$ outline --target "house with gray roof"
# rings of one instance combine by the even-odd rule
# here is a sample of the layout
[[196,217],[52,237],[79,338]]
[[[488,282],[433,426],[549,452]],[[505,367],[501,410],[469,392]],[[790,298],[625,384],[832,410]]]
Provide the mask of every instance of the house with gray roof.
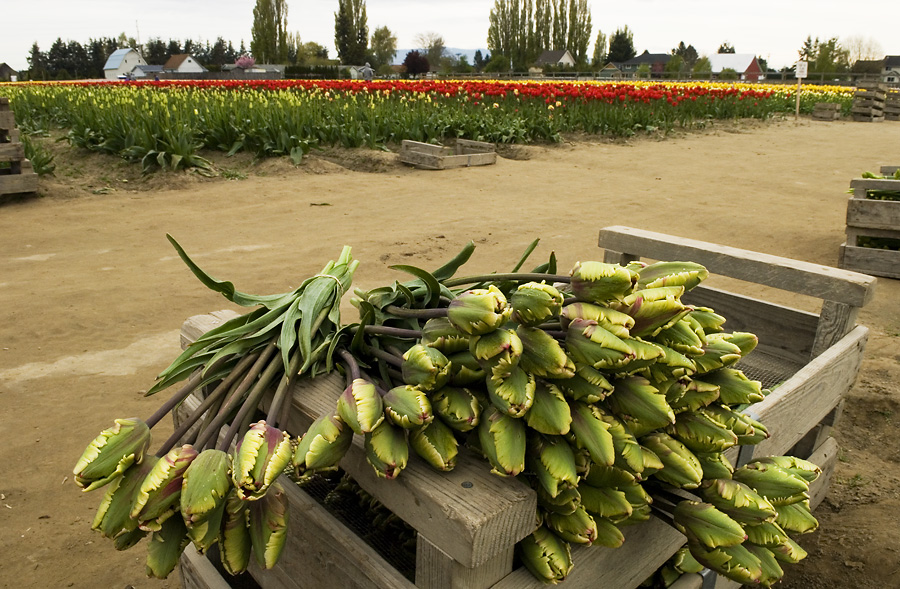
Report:
[[137,50],[132,48],[123,48],[115,51],[110,55],[104,67],[104,77],[108,80],[116,80],[131,76],[133,68],[140,65],[147,66],[146,62]]

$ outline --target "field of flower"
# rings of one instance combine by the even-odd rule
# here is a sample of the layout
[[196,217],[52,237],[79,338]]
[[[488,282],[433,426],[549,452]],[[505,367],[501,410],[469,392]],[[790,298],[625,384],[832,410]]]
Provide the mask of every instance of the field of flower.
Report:
[[[562,134],[576,132],[617,136],[691,128],[710,119],[761,118],[794,111],[796,95],[793,86],[749,84],[632,82],[628,83],[573,82],[429,81],[276,81],[208,81],[105,83],[25,83],[0,85],[0,92],[10,97],[18,125],[28,134],[62,128],[71,145],[142,162],[145,169],[205,167],[209,164],[199,154],[204,148],[233,154],[243,150],[258,157],[289,156],[296,161],[317,145],[379,148],[408,139],[433,143],[456,137],[499,143],[558,142]],[[801,112],[810,113],[816,102],[840,102],[845,113],[849,112],[853,88],[810,86],[801,91]]]

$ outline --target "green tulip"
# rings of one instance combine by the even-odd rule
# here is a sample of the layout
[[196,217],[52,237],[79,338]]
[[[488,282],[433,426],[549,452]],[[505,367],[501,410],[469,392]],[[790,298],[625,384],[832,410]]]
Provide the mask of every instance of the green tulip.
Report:
[[181,555],[189,542],[184,521],[179,517],[172,517],[163,522],[159,530],[152,533],[149,543],[146,564],[146,572],[149,578],[165,579],[171,574],[177,565]]
[[77,485],[83,488],[85,492],[101,487],[119,476],[131,465],[142,461],[151,439],[149,427],[141,420],[136,418],[116,419],[113,426],[102,431],[86,448],[73,469],[74,479]]
[[487,378],[486,380],[489,397],[492,403],[496,408],[513,417],[518,418],[523,417],[530,409],[534,401],[536,383],[534,375],[525,371],[521,367],[516,367],[511,372],[509,376],[504,378]]
[[233,482],[239,496],[245,500],[257,500],[266,494],[269,487],[284,471],[291,461],[293,452],[290,437],[287,433],[268,425],[262,420],[251,426],[236,447],[232,477]]
[[537,381],[532,405],[525,415],[526,422],[530,428],[547,435],[564,435],[569,432],[572,419],[570,407],[560,389],[554,384],[549,384],[542,381]]
[[451,429],[440,420],[435,420],[430,423],[411,430],[409,437],[409,444],[417,454],[436,470],[446,472],[451,471],[455,467],[458,450],[458,443]]
[[194,459],[198,456],[198,452],[189,445],[174,448],[156,462],[153,467],[141,483],[129,516],[137,520],[141,529],[154,532],[160,531],[162,524],[178,511],[178,505],[181,493],[184,473]]
[[480,406],[476,397],[466,389],[453,387],[444,387],[432,395],[431,401],[433,413],[453,429],[460,432],[466,432],[472,430],[478,423],[481,412]]
[[385,413],[393,424],[409,429],[418,427],[432,422],[434,416],[431,404],[427,396],[426,392],[414,386],[404,385],[393,388],[385,394],[382,400],[384,405]]
[[369,433],[365,434],[364,443],[367,460],[380,478],[395,479],[407,465],[409,454],[409,449],[404,428],[398,427],[391,422],[386,420]]
[[107,490],[98,510],[91,528],[98,531],[105,537],[114,539],[120,536],[134,531],[138,526],[137,520],[133,519],[130,514],[133,503],[141,484],[158,460],[156,456],[148,456],[139,464],[135,464],[128,468],[122,476],[112,481]]
[[549,584],[556,584],[564,580],[572,569],[573,564],[569,544],[543,526],[541,526],[517,544],[517,550],[522,561],[527,569],[537,578]]
[[440,351],[447,356],[468,349],[469,345],[469,336],[458,329],[445,317],[429,319],[422,328],[421,343],[434,348]]
[[189,537],[202,554],[218,539],[219,529],[225,506],[225,499],[232,487],[230,478],[231,456],[222,450],[208,449],[200,453],[184,473],[180,503],[181,514],[187,527]]
[[522,342],[523,350],[520,364],[523,369],[539,377],[554,379],[564,379],[571,378],[575,373],[575,365],[563,349],[558,341],[546,332],[537,328],[520,326],[516,332]]
[[318,418],[311,424],[307,431],[299,440],[293,454],[292,464],[299,475],[309,471],[316,471],[336,469],[340,461],[346,453],[352,442],[353,431],[336,415],[327,415]]
[[520,285],[510,298],[510,305],[512,309],[511,319],[520,325],[531,326],[537,326],[559,314],[564,298],[562,294],[553,286],[543,283],[530,282]]
[[345,389],[339,398],[336,407],[337,414],[345,424],[356,433],[361,435],[371,431],[384,419],[384,410],[381,396],[376,389],[375,385],[361,378],[356,378]]
[[571,272],[571,288],[574,296],[580,300],[595,303],[602,303],[623,298],[633,285],[636,276],[626,268],[618,265],[592,261],[586,262],[577,262]]
[[676,528],[686,536],[690,542],[696,542],[709,549],[739,545],[748,537],[739,523],[711,504],[691,501],[681,501],[676,506],[673,513],[673,522]]
[[222,523],[220,531],[219,542],[220,559],[225,570],[231,575],[237,575],[244,572],[248,567],[252,550],[252,546],[249,528],[249,507],[251,503],[242,500],[233,489],[226,497]]
[[271,569],[277,564],[286,541],[289,521],[288,499],[284,489],[279,483],[275,482],[271,484],[271,490],[249,506],[248,524],[252,548],[258,564],[263,569]]
[[501,327],[509,318],[511,310],[503,293],[495,285],[491,285],[486,289],[474,289],[464,292],[450,302],[448,309],[448,318],[452,325],[463,333],[470,335],[483,335]]
[[419,344],[413,346],[404,354],[401,369],[403,381],[408,385],[415,386],[424,391],[431,391],[439,389],[449,381],[451,368],[450,362],[444,354],[435,348]]

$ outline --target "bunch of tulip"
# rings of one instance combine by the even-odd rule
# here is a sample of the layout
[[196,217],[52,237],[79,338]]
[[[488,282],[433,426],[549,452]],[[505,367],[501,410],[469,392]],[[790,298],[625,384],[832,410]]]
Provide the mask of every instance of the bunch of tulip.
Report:
[[[334,275],[310,278],[298,299],[265,298],[270,308],[283,304],[298,312],[257,311],[255,346],[276,326],[283,334],[268,344],[288,345],[284,330],[319,333],[323,316],[332,319],[318,348],[300,346],[293,357],[282,347],[284,383],[305,370],[310,349],[327,349],[326,358],[338,358],[348,384],[331,414],[321,415],[297,441],[293,453],[283,449],[288,436],[262,422],[247,431],[257,440],[246,460],[237,454],[231,479],[239,501],[256,498],[289,463],[298,477],[337,468],[356,434],[362,436],[366,458],[378,476],[391,479],[401,476],[412,452],[440,472],[453,469],[462,444],[483,455],[493,474],[520,477],[537,492],[536,529],[517,546],[522,563],[536,576],[552,584],[564,580],[573,566],[570,543],[618,547],[625,541],[621,528],[658,516],[683,533],[694,560],[730,578],[769,586],[782,577],[779,562],[797,562],[804,554],[787,532],[802,533],[816,527],[809,509],[809,483],[819,474],[817,466],[793,457],[763,458],[735,469],[723,453],[732,446],[756,444],[769,437],[765,427],[742,410],[765,397],[759,382],[748,379],[735,365],[757,346],[754,334],[724,331],[725,319],[711,309],[684,304],[680,297],[709,276],[705,268],[690,262],[630,263],[626,266],[579,261],[567,275],[557,275],[555,256],[529,273],[518,272],[537,243],[533,243],[510,274],[453,277],[474,251],[472,244],[434,273],[411,266],[396,266],[416,279],[355,294],[360,323],[339,328]],[[80,483],[102,479],[129,480],[123,474],[146,467],[136,456],[134,436],[128,435],[113,457],[97,461],[93,448],[109,448],[112,437],[104,434],[86,451],[87,461],[77,469]],[[201,337],[177,362],[184,377],[197,366],[210,366],[192,380],[214,371],[225,389],[233,371],[217,371],[214,362],[228,354],[249,362],[233,343],[214,354],[197,354],[214,338],[235,328],[229,325]],[[135,498],[129,512],[135,529],[156,531],[140,515],[141,492],[122,495]],[[202,529],[208,541],[229,542],[222,519]],[[185,459],[175,454],[169,462],[185,462],[186,476],[164,487],[188,489],[192,448]],[[230,283],[214,282],[178,251],[207,285],[237,297]],[[278,411],[287,388],[278,388],[267,421]],[[103,463],[102,477],[83,474],[88,466]],[[201,434],[202,442],[223,424],[214,420]],[[227,471],[227,459],[217,454],[216,472]],[[181,499],[182,520],[190,522],[191,508]],[[237,431],[246,415],[237,414],[229,431]],[[320,312],[308,312],[304,299],[314,300]],[[226,451],[233,435],[226,433],[218,448]],[[162,477],[135,472],[134,477],[154,481]],[[173,378],[170,369],[157,386],[167,386]],[[267,547],[284,540],[269,534]],[[251,393],[243,407],[259,403]],[[320,287],[332,303],[321,304]],[[224,483],[213,494],[225,494]],[[199,476],[213,480],[210,470]]]

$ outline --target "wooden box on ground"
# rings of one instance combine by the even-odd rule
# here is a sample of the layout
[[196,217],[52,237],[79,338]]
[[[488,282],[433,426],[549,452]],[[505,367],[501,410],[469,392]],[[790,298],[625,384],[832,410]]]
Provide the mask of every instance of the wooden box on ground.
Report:
[[900,121],[900,89],[894,88],[888,90],[885,98],[884,115],[886,120],[895,121]]
[[493,145],[489,143],[458,139],[454,148],[440,146],[407,140],[402,141],[399,159],[405,163],[424,169],[439,170],[460,167],[465,167],[487,165],[496,163],[497,154]]
[[831,121],[840,119],[841,113],[840,103],[816,103],[812,115],[813,120]]
[[877,83],[864,84],[866,85],[861,84],[859,88],[855,93],[851,110],[851,114],[854,121],[873,122],[880,122],[884,120],[884,111],[887,88],[885,85]]
[[0,195],[36,192],[38,185],[38,176],[34,173],[32,163],[25,158],[24,147],[19,138],[19,132],[15,127],[14,113],[10,110],[8,98],[0,97],[0,164],[4,164],[0,169]]
[[878,276],[900,279],[900,252],[896,249],[882,249],[860,246],[860,238],[884,238],[895,240],[895,244],[900,244],[900,200],[876,200],[867,198],[868,191],[895,191],[900,195],[900,180],[884,179],[855,179],[850,182],[853,193],[848,202],[846,228],[846,242],[841,245],[838,264],[841,268]]
[[[285,480],[296,517],[284,556],[273,572],[252,572],[263,588],[328,587],[511,589],[539,589],[545,586],[523,568],[513,569],[513,545],[533,529],[535,502],[534,493],[521,482],[489,475],[487,463],[466,453],[453,473],[437,474],[413,456],[408,467],[395,482],[378,479],[366,461],[360,444],[355,443],[341,465],[359,484],[418,531],[414,581],[408,581],[301,490]],[[696,260],[716,273],[823,299],[822,314],[807,313],[715,289],[699,289],[693,302],[712,306],[728,318],[728,328],[757,332],[761,345],[741,366],[750,376],[778,389],[750,409],[767,426],[772,436],[751,451],[757,456],[793,453],[816,460],[829,474],[836,452],[827,432],[839,415],[840,401],[855,381],[869,330],[855,324],[857,310],[873,297],[874,278],[848,271],[627,228],[611,227],[600,231],[606,261],[621,262],[637,258]],[[617,549],[573,546],[574,570],[561,587],[634,589],[664,563],[685,541],[683,536],[657,519],[625,529],[625,546]],[[329,376],[299,383],[294,392],[294,412],[288,429],[296,435],[316,416],[332,411],[344,385],[336,376]],[[206,315],[188,319],[182,331],[185,344],[225,320],[223,316]],[[733,451],[729,457],[735,462],[750,460],[751,450]],[[828,475],[821,477],[817,493],[825,493]]]

